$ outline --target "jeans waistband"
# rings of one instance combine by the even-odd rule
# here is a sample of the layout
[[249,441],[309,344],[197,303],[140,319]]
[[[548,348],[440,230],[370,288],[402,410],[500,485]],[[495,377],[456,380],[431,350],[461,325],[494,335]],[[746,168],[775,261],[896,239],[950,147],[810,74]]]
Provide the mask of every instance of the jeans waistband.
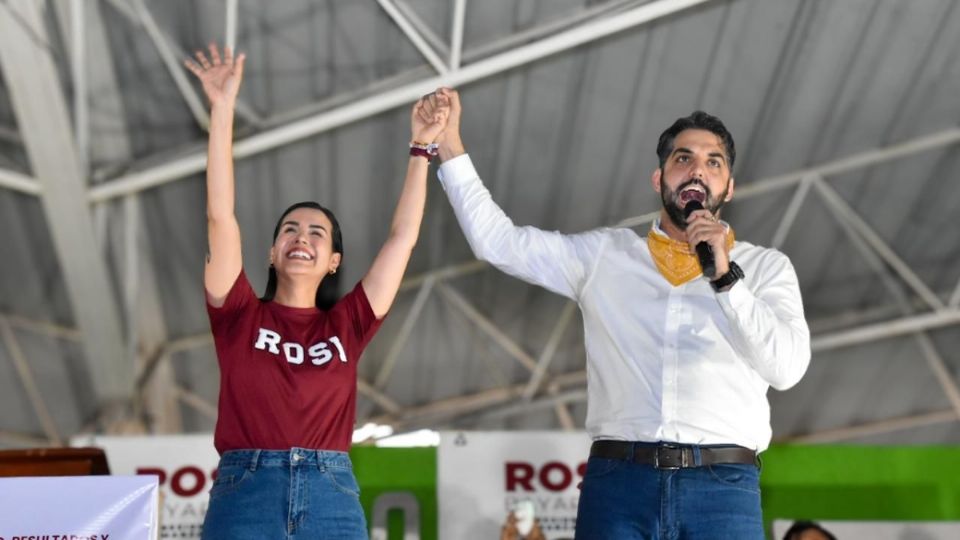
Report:
[[307,466],[353,468],[349,455],[345,452],[328,450],[318,450],[295,447],[288,450],[271,450],[249,449],[227,451],[220,458],[220,467],[235,466],[246,467],[254,471],[259,467],[276,467]]

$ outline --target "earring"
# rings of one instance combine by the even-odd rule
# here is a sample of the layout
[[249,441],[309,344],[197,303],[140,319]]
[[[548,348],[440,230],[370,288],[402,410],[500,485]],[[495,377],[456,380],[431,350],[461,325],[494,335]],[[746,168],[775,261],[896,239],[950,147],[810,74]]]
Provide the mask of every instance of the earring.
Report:
[[337,270],[336,269],[332,269],[329,273],[331,275],[336,274]]

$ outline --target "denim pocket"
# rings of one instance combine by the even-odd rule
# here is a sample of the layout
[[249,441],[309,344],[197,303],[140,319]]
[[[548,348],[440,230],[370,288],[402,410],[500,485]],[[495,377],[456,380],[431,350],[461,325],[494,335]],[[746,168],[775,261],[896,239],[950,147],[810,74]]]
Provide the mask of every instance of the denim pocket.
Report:
[[591,478],[597,478],[602,477],[615,471],[621,467],[627,461],[621,460],[596,457],[590,457],[588,460],[586,470],[584,475],[584,479]]
[[247,467],[232,466],[230,467],[223,467],[218,470],[217,477],[212,486],[209,492],[210,499],[218,498],[233,492],[253,474]]
[[360,490],[351,468],[335,467],[327,467],[324,474],[329,479],[336,489],[346,494],[359,498]]
[[759,474],[757,467],[749,464],[715,464],[706,467],[712,478],[720,484],[729,487],[739,489],[753,493],[760,493],[758,476]]

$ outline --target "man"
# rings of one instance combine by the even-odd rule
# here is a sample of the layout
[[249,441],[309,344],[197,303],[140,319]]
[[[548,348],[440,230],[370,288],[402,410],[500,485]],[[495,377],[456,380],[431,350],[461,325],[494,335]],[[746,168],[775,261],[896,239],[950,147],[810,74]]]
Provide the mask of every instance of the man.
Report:
[[[587,430],[594,439],[579,502],[576,536],[579,540],[661,538],[763,538],[757,454],[767,448],[771,435],[766,391],[771,386],[782,391],[798,383],[810,361],[810,344],[795,271],[785,254],[735,240],[732,228],[718,219],[721,207],[733,198],[735,147],[731,135],[718,119],[700,111],[678,120],[661,135],[657,149],[660,164],[650,179],[664,206],[645,239],[629,229],[600,229],[573,235],[515,226],[493,201],[474,168],[459,136],[460,102],[455,90],[439,89],[450,99],[451,110],[446,131],[438,138],[441,181],[474,254],[503,271],[577,301],[583,315],[587,358],[588,392]],[[715,262],[715,275],[703,276],[693,247],[707,243]],[[694,200],[703,206],[699,211],[686,207]]]

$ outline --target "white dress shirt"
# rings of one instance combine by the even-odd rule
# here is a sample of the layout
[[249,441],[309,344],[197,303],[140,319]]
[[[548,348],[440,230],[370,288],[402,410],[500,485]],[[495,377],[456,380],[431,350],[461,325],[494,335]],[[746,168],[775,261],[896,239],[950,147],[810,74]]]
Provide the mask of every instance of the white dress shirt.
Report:
[[442,163],[438,175],[474,254],[504,272],[577,301],[583,316],[587,363],[588,409],[585,427],[594,439],[676,442],[690,444],[735,444],[760,451],[768,447],[771,436],[769,405],[765,395],[770,386],[783,391],[800,381],[810,361],[810,340],[795,272],[788,258],[778,251],[737,241],[729,254],[746,275],[727,292],[716,293],[702,276],[674,287],[657,270],[645,238],[626,228],[605,228],[571,235],[514,225],[492,199],[467,154]]

